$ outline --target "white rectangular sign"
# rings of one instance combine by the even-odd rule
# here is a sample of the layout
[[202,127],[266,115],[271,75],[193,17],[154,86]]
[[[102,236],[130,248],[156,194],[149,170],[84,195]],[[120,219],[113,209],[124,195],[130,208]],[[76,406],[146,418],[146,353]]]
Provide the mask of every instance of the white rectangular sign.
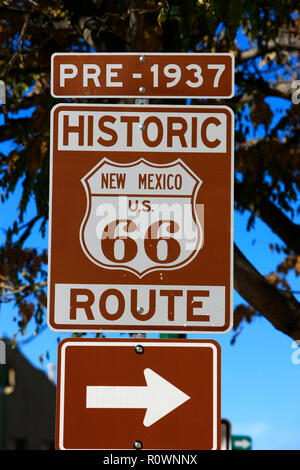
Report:
[[[183,324],[188,328],[206,326],[209,322],[210,326],[222,327],[225,314],[225,286],[184,286],[175,288],[169,285],[140,285],[137,289],[127,285],[123,286],[119,285],[112,289],[112,285],[88,285],[80,284],[76,285],[62,284],[55,284],[55,324],[79,324],[89,327],[100,323],[109,328],[118,323],[129,325],[133,330],[143,322],[147,330],[156,325],[171,329],[175,326],[179,327]],[[143,311],[139,310],[139,305],[145,305]]]
[[204,114],[183,116],[182,113],[169,113],[162,110],[154,115],[148,113],[149,111],[129,111],[109,113],[104,111],[92,112],[84,111],[75,113],[71,110],[60,113],[58,123],[58,150],[63,151],[90,151],[116,151],[133,150],[137,152],[143,152],[147,151],[156,152],[168,151],[173,152],[191,152],[201,153],[205,152],[226,154],[227,143],[226,138],[226,113],[221,111],[208,112]]

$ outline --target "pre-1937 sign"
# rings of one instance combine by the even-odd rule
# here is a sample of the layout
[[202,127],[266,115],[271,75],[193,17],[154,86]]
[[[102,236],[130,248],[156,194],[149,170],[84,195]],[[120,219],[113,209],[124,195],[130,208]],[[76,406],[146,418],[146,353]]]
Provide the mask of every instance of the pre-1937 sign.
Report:
[[207,106],[177,107],[104,105],[64,105],[57,105],[52,112],[50,253],[48,325],[55,330],[90,331],[102,330],[178,332],[224,332],[231,328],[232,252],[232,182],[233,116],[230,108]]
[[229,98],[233,96],[234,90],[233,74],[234,70],[234,56],[229,53],[194,53],[188,54],[182,53],[57,53],[52,55],[51,94],[56,97],[94,97],[98,96],[115,97],[159,97],[163,98],[198,97],[212,98],[217,97]]

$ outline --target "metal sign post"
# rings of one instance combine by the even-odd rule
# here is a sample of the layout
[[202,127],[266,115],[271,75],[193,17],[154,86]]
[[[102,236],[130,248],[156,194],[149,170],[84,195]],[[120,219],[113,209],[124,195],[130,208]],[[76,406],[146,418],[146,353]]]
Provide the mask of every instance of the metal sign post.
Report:
[[221,450],[232,450],[232,429],[231,423],[229,420],[221,418]]

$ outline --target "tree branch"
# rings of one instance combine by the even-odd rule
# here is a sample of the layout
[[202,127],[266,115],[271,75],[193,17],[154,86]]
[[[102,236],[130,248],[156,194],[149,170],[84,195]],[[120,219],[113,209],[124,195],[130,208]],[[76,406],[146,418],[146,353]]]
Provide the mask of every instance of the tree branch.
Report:
[[274,40],[269,40],[263,47],[259,45],[244,51],[239,51],[237,58],[237,63],[241,63],[264,55],[270,52],[278,50],[294,51],[299,52],[300,50],[300,39],[297,34],[290,31],[286,31],[282,29],[279,32],[278,37]]
[[30,293],[34,290],[41,289],[47,286],[47,281],[41,281],[43,282],[38,282],[34,284],[22,284],[21,286],[15,287],[14,285],[2,283],[0,285],[0,302],[3,303],[9,303],[12,299],[12,297],[22,293]]
[[2,126],[0,126],[0,142],[1,142],[16,138],[16,137],[24,132],[24,128],[31,120],[31,118],[20,118],[16,119],[12,119],[8,120],[6,124]]
[[246,258],[235,244],[234,253],[234,269],[235,273],[234,280],[234,287],[241,296],[257,311],[273,324],[274,327],[295,340],[300,339],[300,304],[290,292],[280,291],[262,276]]
[[272,96],[281,98],[291,100],[291,96],[293,91],[292,85],[294,78],[289,81],[277,81],[273,86],[264,79],[252,76],[246,78],[242,72],[236,72],[235,76],[236,84],[241,84],[242,80],[247,83],[247,88],[251,87],[252,93],[250,94],[246,92],[241,95],[237,95],[234,101],[238,101],[240,103],[247,103],[252,101],[255,95],[254,92],[257,88],[264,96]]
[[[274,233],[280,237],[286,245],[296,253],[300,253],[300,226],[292,222],[278,207],[265,197],[261,196],[259,201],[255,200],[255,194],[252,200],[245,201],[243,197],[244,192],[242,183],[236,181],[234,187],[235,201],[243,207],[243,208],[251,211],[268,225]],[[250,196],[247,192],[247,198]]]
[[142,3],[141,0],[131,0],[129,3],[129,7],[130,15],[128,33],[128,51],[141,51],[143,46],[142,47],[143,41],[144,19],[144,14],[141,14],[140,8]]
[[29,221],[29,222],[22,227],[19,228],[22,229],[26,227],[26,229],[22,235],[19,239],[17,243],[21,245],[23,244],[31,233],[32,229],[35,224],[35,223],[42,217],[38,215],[34,217]]
[[15,61],[21,54],[23,49],[25,38],[26,29],[27,29],[29,23],[30,17],[28,13],[26,16],[25,14],[25,20],[19,37],[18,44],[17,43],[18,48],[11,58],[6,66],[3,74],[5,82],[7,79],[7,77]]

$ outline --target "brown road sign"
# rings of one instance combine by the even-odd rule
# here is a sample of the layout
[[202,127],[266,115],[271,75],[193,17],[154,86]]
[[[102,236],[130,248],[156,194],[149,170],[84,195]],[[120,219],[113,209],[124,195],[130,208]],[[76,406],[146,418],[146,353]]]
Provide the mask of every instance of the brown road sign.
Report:
[[56,428],[56,448],[62,450],[132,449],[137,448],[148,449],[211,450],[220,448],[221,423],[220,410],[220,347],[216,342],[200,340],[102,339],[80,339],[65,339],[59,344],[58,355],[57,409]]
[[51,141],[50,224],[49,246],[48,323],[51,329],[66,331],[113,331],[181,333],[226,332],[232,327],[232,256],[233,114],[229,108],[213,106],[173,106],[168,108],[160,106],[82,105],[61,104],[53,109],[51,117]]
[[51,92],[53,97],[112,97],[147,98],[151,97],[168,98],[199,97],[206,98],[231,98],[234,93],[234,56],[229,53],[144,53],[56,53],[52,55],[51,70]]

